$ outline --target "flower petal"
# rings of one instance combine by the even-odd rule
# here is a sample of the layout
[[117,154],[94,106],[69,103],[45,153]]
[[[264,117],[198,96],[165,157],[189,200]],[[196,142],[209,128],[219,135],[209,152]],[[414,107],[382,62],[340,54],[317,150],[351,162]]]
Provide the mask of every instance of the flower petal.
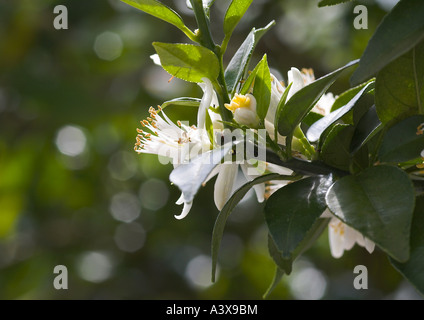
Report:
[[197,118],[197,128],[200,129],[204,129],[205,127],[206,111],[210,106],[212,101],[214,91],[213,90],[213,86],[211,82],[208,78],[205,77],[201,79],[203,81],[205,85],[200,87],[204,90],[204,94],[201,100],[201,102],[199,106]]
[[183,210],[180,215],[174,215],[174,216],[176,219],[180,220],[186,217],[188,214],[192,206],[193,202],[184,202],[184,205]]
[[290,71],[288,73],[288,80],[289,84],[292,83],[292,85],[288,94],[287,99],[288,100],[297,92],[304,87],[304,81],[301,72],[296,68],[292,67]]
[[344,233],[342,229],[341,230],[342,224],[342,223],[339,219],[335,218],[331,218],[333,219],[330,222],[328,231],[329,237],[329,241],[331,253],[334,258],[339,258],[343,256],[344,250]]
[[229,198],[230,198],[238,169],[238,163],[229,163],[227,164],[222,164],[219,174],[215,183],[214,192],[214,199],[216,207],[220,210],[222,209]]

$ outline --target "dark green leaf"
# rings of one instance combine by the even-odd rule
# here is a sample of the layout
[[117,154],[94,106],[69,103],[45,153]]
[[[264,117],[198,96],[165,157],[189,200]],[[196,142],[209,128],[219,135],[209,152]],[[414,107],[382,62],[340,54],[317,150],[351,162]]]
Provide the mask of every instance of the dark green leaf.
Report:
[[314,123],[309,129],[306,135],[309,141],[314,142],[318,141],[324,131],[335,122],[342,117],[354,107],[357,101],[361,98],[363,94],[367,93],[373,86],[372,81],[366,85],[351,99],[343,106],[332,112],[326,116]]
[[269,298],[268,297],[276,287],[279,283],[284,275],[284,270],[283,272],[280,268],[276,267],[276,269],[274,277],[271,284],[270,285],[266,292],[265,293],[264,292],[263,299]]
[[309,112],[316,104],[321,97],[340,75],[344,70],[356,64],[358,60],[349,63],[343,67],[321,78],[316,80],[307,86],[295,93],[285,104],[279,117],[278,128],[279,133],[284,136],[291,134],[298,125]]
[[271,95],[271,84],[270,71],[268,66],[266,54],[262,59],[258,64],[254,71],[256,75],[253,90],[253,94],[256,99],[257,104],[256,111],[260,119],[263,120],[267,113],[269,107]]
[[400,263],[390,258],[392,264],[407,280],[411,282],[420,293],[424,295],[424,220],[424,197],[422,196],[416,199],[416,204],[413,219],[411,230],[411,237],[410,242],[411,252],[409,260],[404,263]]
[[336,216],[374,242],[392,257],[397,260],[403,262],[407,261],[409,257],[409,239],[411,223],[415,200],[413,184],[405,172],[393,166],[382,165],[366,169],[358,176],[346,176],[335,182],[328,192],[326,198],[328,207]]
[[350,146],[350,153],[354,154],[382,129],[382,124],[378,117],[375,106],[372,106],[359,121],[355,129]]
[[201,99],[194,98],[188,97],[182,97],[174,99],[164,102],[161,106],[162,110],[163,109],[169,106],[184,106],[195,107],[199,107],[201,100]]
[[371,78],[391,62],[413,48],[418,43],[424,39],[424,1],[420,0],[401,0],[383,20],[372,37],[362,57],[358,68],[353,75],[351,81],[354,86]]
[[341,170],[349,171],[350,167],[351,159],[349,147],[350,145],[354,130],[354,128],[352,125],[340,124],[336,124],[330,131],[326,137],[322,147],[321,153],[321,157],[325,163]]
[[283,258],[282,254],[279,250],[275,242],[270,234],[268,236],[268,250],[271,257],[280,270],[281,269],[285,274],[290,275],[292,271],[292,266],[294,259],[290,258]]
[[323,0],[318,3],[318,5],[319,7],[330,6],[339,4],[351,1],[352,0]]
[[215,276],[217,261],[220,245],[224,230],[226,222],[228,218],[232,211],[235,207],[243,198],[246,194],[254,185],[262,183],[273,180],[292,180],[295,178],[290,176],[285,176],[277,174],[268,174],[263,176],[258,177],[237,189],[224,206],[218,215],[214,227],[212,237],[212,281],[215,282]]
[[225,36],[222,47],[225,49],[232,34],[235,28],[249,7],[253,0],[232,0],[232,1],[227,10],[225,15],[224,22],[224,34]]
[[159,55],[162,66],[167,72],[176,77],[186,81],[200,83],[204,76],[212,81],[217,79],[219,72],[219,63],[217,57],[212,51],[200,46],[187,44],[172,44],[155,42],[153,45],[158,55]]
[[285,260],[293,258],[293,254],[323,212],[326,208],[325,195],[329,188],[333,182],[331,174],[328,176],[320,176],[310,177],[294,182],[283,187],[276,191],[268,200],[265,207],[265,216],[270,234],[275,243],[277,249]]
[[281,252],[279,252],[272,237],[268,234],[268,248],[270,255],[273,259],[277,266],[275,275],[273,280],[263,297],[267,298],[275,288],[281,280],[281,279],[286,272],[286,269],[289,275],[292,269],[292,264],[295,260],[299,256],[313,245],[325,229],[329,223],[330,219],[318,219],[314,224],[305,237],[295,250],[294,250],[292,259],[287,260],[283,259]]
[[396,124],[387,131],[383,139],[379,152],[379,159],[383,162],[391,162],[396,163],[409,161],[420,157],[420,154],[424,148],[424,134],[420,134],[418,131],[419,127],[424,123],[424,115],[417,115],[406,119]]
[[243,95],[245,95],[251,92],[249,92],[252,87],[253,86],[256,75],[256,73],[257,69],[255,68],[249,75],[245,81],[244,82],[240,90],[240,94]]
[[282,254],[278,249],[271,235],[268,236],[268,248],[270,255],[273,259],[276,264],[285,274],[289,275],[292,270],[292,263],[302,254],[312,246],[326,228],[330,220],[331,219],[317,219],[313,225],[307,233],[304,238],[297,246],[293,251],[292,257],[288,259],[284,258]]
[[233,145],[232,143],[228,143],[221,148],[206,152],[195,158],[189,163],[180,165],[173,170],[170,175],[170,181],[178,187],[183,193],[185,201],[188,202],[192,201],[203,183],[209,174],[214,168],[228,153],[231,149]]
[[229,63],[225,71],[225,79],[227,86],[227,88],[230,93],[234,93],[240,80],[243,78],[248,69],[250,60],[253,52],[260,38],[276,23],[273,21],[263,28],[259,29],[253,28],[243,43],[237,51]]
[[423,42],[409,52],[392,62],[379,72],[376,80],[375,101],[380,120],[384,123],[418,113],[419,111],[424,114],[424,42]]
[[121,0],[121,1],[130,5],[157,18],[161,19],[175,26],[181,30],[185,33],[192,33],[185,25],[182,19],[176,12],[160,2],[155,0]]

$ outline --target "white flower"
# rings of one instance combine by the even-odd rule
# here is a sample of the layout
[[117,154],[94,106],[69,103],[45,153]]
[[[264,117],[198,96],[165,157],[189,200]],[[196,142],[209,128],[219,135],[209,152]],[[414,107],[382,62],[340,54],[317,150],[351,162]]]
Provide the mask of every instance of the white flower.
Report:
[[[286,88],[282,82],[278,81],[276,77],[271,74],[271,101],[265,120],[265,127],[272,138],[274,137],[275,115],[280,100]],[[297,92],[304,87],[312,83],[315,79],[312,69],[302,69],[302,72],[296,68],[292,67],[288,74],[288,84],[292,84],[288,93],[286,102]],[[325,116],[329,114],[334,103],[335,99],[334,95],[331,93],[325,93],[311,111]],[[285,144],[285,137],[278,135],[278,143]]]
[[375,247],[375,243],[365,237],[359,232],[350,227],[344,223],[339,219],[335,217],[326,209],[321,217],[326,218],[332,217],[331,218],[328,231],[329,237],[329,241],[331,253],[334,258],[338,258],[342,257],[343,253],[348,250],[352,249],[356,242],[360,246],[367,248],[365,249],[370,253],[372,253]]
[[[198,115],[198,122],[197,126],[187,126],[179,121],[175,124],[169,119],[159,106],[157,111],[153,108],[149,108],[150,117],[140,122],[144,129],[137,129],[138,133],[136,140],[135,151],[139,153],[145,153],[156,154],[162,157],[166,157],[171,158],[175,168],[176,167],[187,162],[192,158],[206,151],[211,149],[212,146],[205,128],[205,122],[206,112],[210,106],[214,98],[216,99],[212,84],[207,78],[202,78],[204,83],[201,86],[204,92],[199,108]],[[181,214],[174,216],[178,219],[184,218],[190,210],[193,202],[185,201],[183,193],[176,203],[185,205]]]
[[258,128],[259,122],[259,118],[256,112],[256,104],[257,106],[256,100],[254,96],[250,94],[245,95],[235,94],[230,104],[225,104],[225,107],[233,113],[235,121],[240,124],[248,126],[251,128]]

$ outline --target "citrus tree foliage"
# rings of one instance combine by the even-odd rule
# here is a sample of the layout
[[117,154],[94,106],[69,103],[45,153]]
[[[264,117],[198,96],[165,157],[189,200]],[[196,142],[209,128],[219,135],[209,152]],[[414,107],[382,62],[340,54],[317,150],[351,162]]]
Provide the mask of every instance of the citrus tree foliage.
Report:
[[[136,0],[122,0],[134,7],[174,25],[188,37],[190,44],[155,42],[156,62],[174,77],[199,84],[205,93],[201,99],[181,98],[164,102],[158,110],[151,109],[151,118],[142,122],[135,149],[140,153],[160,153],[158,148],[165,144],[171,158],[173,150],[182,151],[198,146],[195,156],[187,160],[185,152],[169,178],[183,192],[177,204],[184,204],[183,213],[176,218],[181,219],[187,215],[198,191],[213,175],[218,175],[215,185],[215,204],[219,210],[212,236],[212,277],[214,281],[220,246],[227,219],[236,205],[251,188],[255,189],[259,201],[265,201],[264,215],[269,234],[269,252],[277,267],[273,285],[285,274],[290,275],[294,261],[313,244],[328,224],[332,255],[338,258],[356,243],[372,252],[376,246],[386,253],[394,267],[423,294],[424,246],[422,239],[424,183],[424,21],[424,2],[420,0],[401,0],[381,22],[360,59],[346,63],[338,69],[316,80],[311,70],[290,69],[285,83],[271,74],[268,57],[277,53],[269,52],[256,64],[250,60],[258,42],[275,23],[259,28],[253,28],[226,65],[222,62],[232,34],[251,4],[252,0],[232,0],[225,14],[221,42],[214,39],[210,27],[210,12],[213,8],[213,1],[190,0],[188,4],[196,17],[197,29],[191,30],[177,13],[158,1]],[[172,123],[162,109],[171,104],[186,105],[197,112],[197,126],[191,127]],[[223,159],[242,145],[266,152],[266,158],[252,162],[246,152],[243,164]],[[352,73],[352,87],[335,97],[327,91],[341,74]],[[233,192],[233,182],[239,168],[245,173],[247,183]],[[234,141],[222,145],[227,131],[238,130],[243,133]],[[320,6],[334,5],[347,1],[320,1]],[[371,102],[365,107],[357,102],[365,97]],[[265,139],[259,137],[259,130],[267,131]]]

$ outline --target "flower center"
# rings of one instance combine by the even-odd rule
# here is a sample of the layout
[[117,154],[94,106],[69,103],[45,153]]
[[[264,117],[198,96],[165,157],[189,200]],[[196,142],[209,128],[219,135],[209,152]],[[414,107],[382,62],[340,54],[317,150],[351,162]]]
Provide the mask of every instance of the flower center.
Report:
[[235,94],[230,104],[225,104],[225,107],[229,110],[233,112],[238,109],[241,108],[245,108],[250,109],[252,100],[248,95],[245,95]]

